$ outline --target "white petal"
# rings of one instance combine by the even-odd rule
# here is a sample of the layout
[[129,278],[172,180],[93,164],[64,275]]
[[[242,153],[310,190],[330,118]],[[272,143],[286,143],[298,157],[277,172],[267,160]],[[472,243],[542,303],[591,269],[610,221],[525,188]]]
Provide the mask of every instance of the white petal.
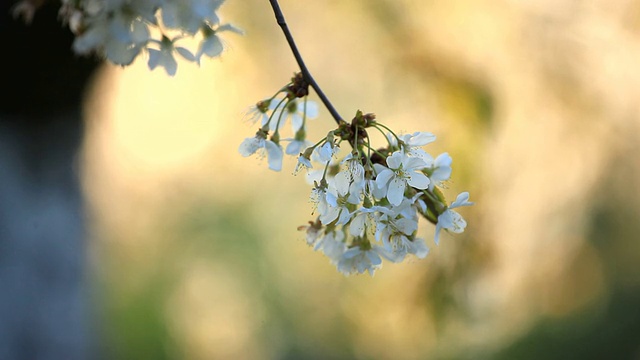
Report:
[[254,137],[250,137],[252,138],[246,138],[240,145],[238,149],[239,152],[243,157],[247,157],[253,154],[259,149],[265,145],[260,141],[261,140]]
[[362,250],[358,247],[353,247],[344,252],[343,257],[346,259],[350,259],[356,256],[361,254]]
[[91,27],[84,33],[80,36],[75,39],[73,46],[74,51],[80,54],[85,54],[90,52],[97,48],[102,47],[107,35],[106,32],[106,28],[98,24],[92,27]]
[[448,230],[454,233],[460,233],[464,232],[465,229],[467,224],[460,214],[454,211],[450,210],[447,210],[451,213],[452,221],[452,227],[448,228]]
[[346,195],[349,191],[350,181],[350,177],[347,171],[341,171],[335,176],[334,181],[335,186],[338,193],[342,196]]
[[360,204],[361,200],[361,195],[363,194],[364,188],[364,182],[360,183],[353,182],[349,187],[349,196],[347,200],[350,203],[355,205]]
[[388,156],[386,160],[388,168],[393,169],[398,169],[402,163],[405,156],[404,153],[400,152],[401,151],[397,151],[395,152],[389,156]]
[[403,165],[404,169],[408,171],[413,170],[418,170],[422,169],[427,166],[427,164],[422,158],[416,157],[405,157],[403,160]]
[[338,259],[343,255],[346,250],[346,245],[342,241],[344,238],[344,234],[341,232],[337,232],[335,233],[331,233],[326,235],[323,240],[317,244],[316,249],[322,244],[322,250],[325,255],[334,261]]
[[315,161],[322,163],[326,163],[330,161],[331,161],[333,154],[332,148],[332,144],[329,142],[325,142],[322,146],[318,147],[316,147],[312,154],[312,159]]
[[416,132],[410,136],[407,143],[411,146],[423,146],[435,141],[436,139],[435,135],[431,133],[427,132]]
[[358,215],[354,217],[350,224],[349,231],[353,236],[361,236],[364,234],[365,226],[365,221],[367,217],[367,213],[359,213]]
[[434,164],[434,159],[429,153],[422,151],[418,154],[415,154],[425,161],[427,167],[432,167]]
[[452,214],[452,210],[447,210],[445,211],[439,215],[437,221],[438,219],[437,225],[438,225],[442,228],[447,229],[452,228],[454,225]]
[[418,222],[414,220],[406,218],[400,218],[395,222],[398,229],[407,235],[412,235],[418,228]]
[[[332,207],[327,207],[325,212],[324,210],[324,212],[320,214],[319,218],[320,222],[324,225],[327,225],[333,222],[338,216],[340,212],[340,208]],[[319,212],[320,211],[320,207],[318,207]]]
[[469,193],[467,192],[463,192],[458,195],[456,199],[449,207],[450,208],[454,208],[464,206],[468,206],[473,205],[473,202],[468,202],[469,197]]
[[397,139],[396,138],[393,134],[389,133],[387,133],[386,136],[387,140],[389,143],[389,145],[394,147],[398,145]]
[[418,189],[424,189],[428,188],[430,181],[428,177],[422,173],[418,172],[415,172],[407,176],[407,183],[411,186]]
[[148,49],[149,54],[148,65],[150,70],[153,70],[159,65],[161,57],[161,53],[159,50],[153,49]]
[[108,59],[115,64],[125,66],[131,64],[140,51],[140,47],[135,46],[131,46],[126,44],[115,41],[111,41],[106,44],[105,48],[105,52]]
[[139,20],[133,21],[133,28],[131,32],[131,37],[133,42],[137,44],[141,44],[145,43],[150,39],[150,33],[148,27],[145,23]]
[[378,174],[388,168],[386,166],[376,163],[373,164],[373,165],[375,173]]
[[177,68],[177,63],[176,61],[171,54],[163,54],[163,56],[159,65],[164,67],[168,75],[173,76],[176,74]]
[[434,239],[435,244],[438,245],[439,243],[439,238],[442,227],[440,223],[440,221],[438,221],[438,223],[436,225]]
[[291,122],[293,131],[294,133],[298,131],[303,125],[303,120],[302,116],[296,113],[294,113],[293,115],[292,113],[292,118]]
[[419,238],[417,238],[413,240],[412,245],[412,253],[414,253],[416,257],[420,258],[421,259],[427,256],[429,252],[429,249],[424,240]]
[[386,169],[384,170],[378,174],[375,181],[378,188],[383,189],[381,188],[386,188],[387,184],[391,178],[395,176],[395,174],[392,170],[384,168]]
[[382,264],[382,260],[378,253],[372,250],[369,250],[365,252],[371,263],[374,267],[376,267]]
[[112,39],[124,43],[128,43],[132,41],[131,37],[130,28],[130,22],[126,20],[122,15],[116,14],[109,23],[109,33]]
[[436,182],[440,182],[448,180],[450,177],[452,172],[452,168],[449,166],[440,166],[435,169],[431,175],[431,179],[432,179]]
[[224,24],[220,26],[219,26],[217,30],[217,32],[226,31],[228,31],[236,33],[240,35],[243,35],[244,33],[245,32],[241,29],[231,24]]
[[337,221],[336,225],[343,225],[350,221],[352,215],[351,214],[346,208],[342,207],[341,210],[341,212],[339,216],[339,220]]
[[273,142],[269,140],[265,141],[265,146],[267,153],[268,157],[269,169],[276,171],[280,171],[282,167],[283,156],[283,152],[281,147]]
[[205,54],[210,57],[215,57],[220,55],[224,49],[222,44],[219,38],[215,35],[210,35],[207,39],[203,40],[201,44],[200,53]]
[[175,50],[183,57],[187,60],[190,61],[194,62],[197,60],[195,56],[187,49],[183,47],[176,47]]
[[387,187],[380,188],[376,185],[376,181],[374,180],[367,180],[365,183],[366,187],[371,195],[373,195],[374,198],[379,200],[386,197],[387,189]]
[[178,6],[179,6],[177,2],[172,2],[168,1],[163,3],[161,14],[162,14],[162,21],[164,25],[170,28],[177,28],[179,25],[179,11]]
[[389,183],[388,191],[387,194],[387,198],[391,204],[397,206],[401,204],[404,197],[404,191],[406,186],[406,182],[404,180],[397,177],[394,177]]
[[302,156],[303,155],[299,155],[297,159],[298,161],[294,170],[294,175],[295,175],[302,169],[310,169],[313,167],[310,161]]
[[[317,117],[319,113],[319,109],[317,103],[313,101],[307,99],[306,104],[306,116],[309,118],[313,119]],[[301,109],[304,110],[304,104],[301,104]]]
[[301,149],[303,145],[304,147],[304,142],[294,140],[289,143],[286,148],[285,153],[289,155],[299,155]]
[[447,153],[446,152],[439,155],[438,156],[435,160],[435,166],[439,167],[446,166],[451,166],[452,164],[452,160],[451,156]]

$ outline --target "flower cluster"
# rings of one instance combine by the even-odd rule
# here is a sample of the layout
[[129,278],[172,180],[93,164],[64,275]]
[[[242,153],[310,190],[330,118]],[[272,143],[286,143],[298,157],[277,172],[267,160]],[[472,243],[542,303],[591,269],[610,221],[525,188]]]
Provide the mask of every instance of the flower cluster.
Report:
[[[337,123],[337,127],[315,143],[307,140],[306,122],[318,116],[318,106],[307,98],[310,84],[321,95],[292,40],[277,1],[270,1],[278,23],[283,30],[302,72],[294,75],[290,82],[270,97],[257,102],[247,113],[248,121],[260,125],[255,135],[244,140],[238,148],[242,156],[267,157],[270,170],[281,171],[285,154],[298,157],[294,174],[306,169],[309,181],[313,186],[311,196],[315,205],[316,219],[301,227],[306,233],[306,242],[316,250],[321,250],[343,274],[370,272],[371,276],[382,264],[383,259],[397,263],[410,256],[424,258],[429,250],[424,239],[418,238],[418,222],[421,217],[436,225],[434,240],[437,245],[442,229],[458,234],[464,231],[467,223],[455,209],[472,204],[466,192],[459,194],[454,202],[448,205],[440,188],[450,179],[452,159],[446,152],[434,158],[422,148],[436,138],[430,133],[397,134],[376,119],[376,115],[357,112],[350,124],[341,119],[324,96],[320,96]],[[72,49],[79,54],[97,54],[118,65],[129,66],[140,54],[147,53],[149,69],[161,67],[172,77],[177,71],[176,55],[199,65],[202,57],[218,57],[225,48],[220,35],[225,32],[243,33],[231,24],[221,22],[218,11],[224,0],[61,0],[60,17],[76,36]],[[14,14],[23,16],[29,22],[37,7],[50,0],[20,0],[14,8]],[[386,146],[373,148],[368,132],[373,129],[380,131],[386,140]],[[350,150],[344,158],[337,159],[343,143],[348,143]],[[282,138],[281,133],[289,121],[292,133],[291,137]]]
[[[467,191],[459,194],[454,202],[448,205],[440,188],[450,179],[452,158],[446,153],[433,157],[422,148],[435,140],[435,135],[426,132],[398,135],[377,120],[375,114],[364,114],[359,110],[351,123],[340,120],[338,127],[314,144],[306,139],[305,120],[318,114],[314,102],[297,100],[307,95],[307,85],[301,75],[297,74],[290,83],[271,98],[259,102],[248,112],[253,123],[260,121],[261,126],[255,136],[245,139],[238,149],[243,156],[257,154],[268,157],[269,168],[278,171],[282,168],[283,151],[280,142],[280,131],[286,119],[290,118],[295,136],[289,140],[285,153],[298,157],[295,173],[306,168],[309,183],[313,184],[311,195],[317,218],[298,229],[306,231],[306,241],[315,250],[322,251],[344,275],[368,271],[371,275],[382,266],[383,259],[393,262],[401,262],[409,256],[423,258],[430,252],[425,240],[418,237],[418,222],[421,217],[436,225],[434,240],[437,245],[442,229],[455,233],[464,232],[466,221],[454,209],[471,204]],[[368,132],[371,128],[383,133],[387,143],[385,147],[377,148],[372,147]],[[342,159],[337,159],[343,142],[347,142],[351,151]],[[284,94],[283,99],[277,100],[279,94]]]
[[[260,122],[260,127],[255,136],[245,139],[239,147],[239,152],[246,157],[256,154],[261,158],[267,157],[270,170],[281,171],[284,153],[295,156],[305,149],[312,145],[306,138],[306,120],[316,118],[318,114],[318,108],[316,103],[307,99],[308,91],[308,85],[299,72],[292,78],[291,82],[277,92],[271,97],[260,101],[249,109],[247,113],[247,120],[253,124]],[[289,119],[294,137],[281,139],[280,133]],[[280,142],[288,142],[284,152]]]
[[[210,57],[220,56],[224,48],[220,33],[227,32],[243,33],[232,24],[222,24],[217,12],[224,0],[63,0],[59,13],[62,20],[76,36],[73,46],[75,52],[82,55],[97,54],[118,65],[125,66],[131,64],[136,57],[145,51],[148,55],[148,68],[163,67],[169,75],[173,76],[177,69],[176,54],[189,61],[199,64],[203,56]],[[37,2],[33,0],[22,0],[15,8],[15,12],[23,15],[28,21],[33,15]],[[186,46],[187,41],[197,39],[197,49],[189,50]]]

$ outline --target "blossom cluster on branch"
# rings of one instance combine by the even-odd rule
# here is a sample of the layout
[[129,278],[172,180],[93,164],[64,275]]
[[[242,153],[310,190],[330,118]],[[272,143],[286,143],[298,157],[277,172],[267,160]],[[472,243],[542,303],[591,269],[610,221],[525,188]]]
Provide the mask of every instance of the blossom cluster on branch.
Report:
[[[199,65],[202,57],[218,57],[224,49],[221,33],[228,32],[243,33],[240,29],[231,24],[221,22],[218,11],[224,0],[62,0],[59,15],[62,21],[76,36],[72,48],[79,55],[98,55],[115,64],[123,66],[129,65],[140,55],[144,53],[148,54],[148,67],[153,70],[158,67],[164,68],[169,75],[174,76],[177,70],[176,55]],[[46,0],[22,0],[14,8],[14,13],[30,21],[37,6]]]
[[[397,134],[378,120],[374,114],[357,111],[351,122],[344,121],[309,72],[296,46],[277,0],[268,0],[300,69],[287,84],[270,97],[257,102],[248,113],[248,119],[254,124],[261,124],[255,135],[244,140],[239,147],[240,155],[266,157],[270,170],[281,171],[285,154],[298,158],[294,173],[306,170],[316,217],[300,229],[306,231],[306,242],[316,250],[323,252],[342,274],[369,272],[372,276],[384,260],[399,262],[410,256],[425,257],[429,250],[425,240],[417,236],[419,219],[423,218],[435,225],[434,241],[437,245],[442,230],[460,234],[466,227],[466,222],[455,209],[472,204],[466,191],[461,193],[449,205],[440,189],[450,179],[452,159],[446,152],[434,157],[422,148],[434,141],[436,136],[427,132]],[[124,66],[131,64],[140,54],[147,53],[149,69],[161,67],[172,77],[177,71],[176,55],[199,64],[202,57],[218,57],[224,49],[221,32],[243,33],[236,26],[221,22],[218,11],[224,0],[61,0],[60,17],[76,36],[72,49],[79,54],[99,54],[112,63]],[[306,121],[318,117],[318,104],[308,99],[309,87],[313,88],[338,126],[313,143],[307,139]],[[20,0],[14,8],[14,13],[30,21],[36,8],[48,0]],[[370,131],[379,131],[387,141],[384,145],[375,147],[371,144]],[[281,137],[288,122],[291,128],[292,137]],[[345,142],[350,150],[345,157],[338,158]]]
[[[422,148],[435,140],[435,136],[427,132],[417,132],[410,134],[397,134],[376,119],[375,114],[358,111],[351,122],[339,121],[336,128],[314,143],[306,139],[306,119],[318,116],[315,103],[307,99],[307,84],[302,74],[298,73],[272,97],[259,101],[249,112],[249,119],[261,125],[255,136],[247,138],[239,145],[239,153],[246,157],[256,154],[260,157],[267,157],[270,170],[281,171],[284,153],[298,157],[295,172],[306,169],[309,182],[313,185],[311,196],[318,217],[298,229],[306,231],[306,242],[316,250],[322,251],[339,270],[346,275],[368,271],[372,275],[382,264],[383,259],[393,262],[400,262],[411,255],[424,259],[429,250],[424,239],[418,237],[418,222],[421,217],[436,225],[434,240],[437,245],[442,229],[455,233],[463,232],[467,224],[455,208],[471,205],[467,191],[459,194],[453,203],[448,205],[440,188],[450,179],[452,159],[447,152],[434,157]],[[380,131],[386,140],[385,147],[373,147],[368,131]],[[281,139],[281,131],[290,118],[294,137]],[[348,144],[351,151],[340,160],[338,156],[343,143]],[[282,149],[282,142],[288,142],[286,150]]]

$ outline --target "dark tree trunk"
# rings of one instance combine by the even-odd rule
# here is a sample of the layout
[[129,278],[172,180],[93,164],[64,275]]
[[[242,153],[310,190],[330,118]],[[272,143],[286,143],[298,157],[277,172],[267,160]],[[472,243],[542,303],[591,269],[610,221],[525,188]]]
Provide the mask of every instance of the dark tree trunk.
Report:
[[57,6],[48,6],[38,11],[31,26],[12,18],[10,13],[11,1],[2,1],[0,8],[0,34],[2,41],[0,68],[0,164],[0,359],[92,359],[92,316],[87,273],[84,216],[76,156],[82,139],[83,127],[81,112],[83,91],[97,63],[88,59],[77,58],[71,51],[72,35],[57,21]]

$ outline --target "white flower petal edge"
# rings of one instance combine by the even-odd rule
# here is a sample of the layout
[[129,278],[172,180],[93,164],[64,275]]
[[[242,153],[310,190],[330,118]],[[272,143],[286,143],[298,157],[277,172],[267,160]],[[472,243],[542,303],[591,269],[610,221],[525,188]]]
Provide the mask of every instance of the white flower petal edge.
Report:
[[266,140],[265,143],[266,152],[267,152],[269,168],[275,171],[281,171],[282,167],[283,155],[283,151],[279,144],[277,144],[270,140]]
[[473,203],[468,201],[469,197],[469,192],[464,192],[459,194],[454,202],[450,205],[448,209],[438,216],[438,221],[436,225],[434,240],[435,244],[439,244],[439,237],[442,229],[455,233],[462,233],[465,229],[467,224],[460,214],[453,210],[454,208],[473,205]]

